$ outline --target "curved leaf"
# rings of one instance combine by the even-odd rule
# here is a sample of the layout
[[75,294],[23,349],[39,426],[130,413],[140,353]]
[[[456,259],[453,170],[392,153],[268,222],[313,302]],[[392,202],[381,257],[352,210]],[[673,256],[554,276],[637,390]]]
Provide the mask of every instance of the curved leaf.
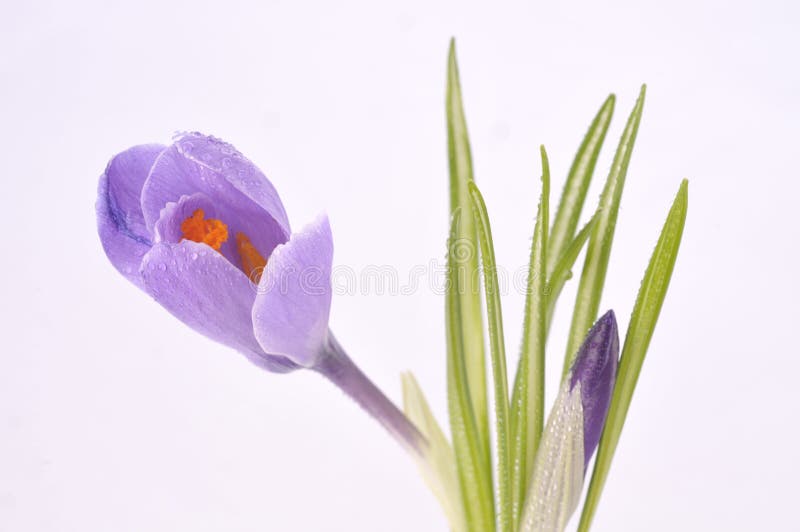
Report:
[[576,299],[564,361],[563,374],[567,374],[576,353],[589,329],[596,319],[605,280],[618,212],[627,172],[641,117],[645,98],[646,87],[644,84],[621,137],[608,178],[601,196],[595,220],[595,224],[591,232],[586,256]]
[[620,359],[616,382],[602,436],[599,444],[597,456],[579,527],[579,532],[588,532],[598,503],[625,420],[642,365],[665,297],[674,267],[682,237],[688,205],[688,182],[684,180],[672,205],[649,263],[638,294],[626,335]]
[[574,235],[597,160],[612,118],[615,104],[615,97],[612,93],[607,98],[594,118],[576,154],[568,174],[549,236],[547,272],[551,276],[556,265],[569,245]]
[[[455,242],[467,256],[458,265],[466,270],[457,294],[460,310],[459,317],[464,335],[464,352],[469,393],[486,459],[489,460],[489,429],[482,311],[478,278],[478,263],[476,230],[472,216],[464,215],[456,229]],[[472,212],[468,184],[474,180],[470,145],[463,105],[455,47],[455,41],[451,40],[448,61],[446,100],[450,196],[450,215],[454,215],[459,209],[466,213]]]
[[519,519],[532,473],[535,454],[538,447],[543,427],[545,351],[547,298],[546,293],[546,265],[549,218],[549,197],[550,177],[549,162],[543,145],[540,150],[542,159],[542,189],[534,232],[529,269],[521,354],[516,376],[511,408],[514,464],[512,471],[512,483],[514,495],[514,517]]
[[470,182],[469,187],[478,234],[483,268],[493,380],[494,384],[495,425],[497,460],[497,471],[496,475],[498,490],[497,525],[498,530],[508,532],[517,528],[512,518],[512,506],[510,469],[511,455],[509,415],[508,381],[499,285],[490,222],[483,197],[474,182]]

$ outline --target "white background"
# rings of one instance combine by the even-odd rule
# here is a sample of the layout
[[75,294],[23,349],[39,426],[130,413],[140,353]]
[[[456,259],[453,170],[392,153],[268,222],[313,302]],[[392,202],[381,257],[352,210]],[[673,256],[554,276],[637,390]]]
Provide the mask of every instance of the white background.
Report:
[[[198,129],[228,139],[266,171],[279,189],[295,228],[326,209],[333,225],[338,266],[393,265],[403,280],[412,268],[444,257],[447,191],[443,97],[448,38],[456,35],[477,175],[492,216],[498,261],[512,271],[526,264],[539,188],[537,146],[549,147],[556,196],[583,133],[608,92],[618,94],[617,110],[585,210],[592,210],[626,116],[642,81],[650,87],[623,201],[602,308],[613,307],[625,329],[647,259],[681,178],[690,177],[690,206],[683,247],[595,522],[595,531],[790,530],[797,526],[798,299],[797,229],[800,17],[794,2],[617,2],[580,5],[552,2],[474,4],[410,1],[382,7],[372,2],[132,2],[127,5],[77,0],[68,2],[4,2],[0,14],[0,107],[2,159],[0,298],[0,531],[370,531],[445,530],[445,521],[408,457],[380,428],[320,377],[307,371],[281,377],[261,372],[240,356],[190,331],[112,270],[95,234],[94,205],[97,178],[113,154],[139,142],[168,142],[175,130]],[[356,361],[395,401],[400,399],[398,374],[414,370],[445,424],[443,299],[425,284],[411,295],[359,293],[335,297],[331,326]],[[549,401],[555,387],[576,283],[564,293],[549,345]],[[523,297],[513,291],[504,299],[507,342],[513,359],[519,343]]]

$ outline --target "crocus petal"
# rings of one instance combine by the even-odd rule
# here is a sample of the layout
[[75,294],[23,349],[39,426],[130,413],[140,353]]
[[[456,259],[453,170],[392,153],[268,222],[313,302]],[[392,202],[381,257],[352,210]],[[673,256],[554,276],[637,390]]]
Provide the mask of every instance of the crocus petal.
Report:
[[242,352],[255,363],[271,371],[284,372],[296,368],[294,364],[284,358],[265,355],[254,338],[251,311],[256,294],[255,287],[242,272],[222,256],[204,244],[187,241],[178,244],[162,243],[154,245],[144,258],[141,269],[146,291],[172,314],[198,332],[218,342]]
[[331,274],[333,250],[332,236],[327,216],[322,215],[294,236],[285,244],[277,247],[269,258],[258,287],[258,293],[253,310],[253,320],[256,339],[266,353],[283,356],[302,366],[311,367],[319,357],[327,340],[329,315],[331,302]]
[[601,437],[615,382],[619,355],[619,334],[614,312],[610,309],[592,327],[579,350],[571,369],[570,385],[575,386],[580,382],[584,421],[584,457],[587,465]]
[[537,453],[530,487],[521,525],[521,530],[525,532],[559,532],[564,530],[569,519],[576,509],[579,502],[584,479],[583,432],[584,421],[581,400],[580,382],[572,390],[566,381],[561,388],[549,417]]
[[178,243],[185,238],[181,230],[181,223],[188,218],[198,209],[203,209],[205,218],[216,218],[217,214],[213,203],[209,197],[201,193],[196,193],[190,196],[183,196],[176,202],[169,203],[162,209],[160,218],[156,223],[154,227],[154,242],[158,243],[163,242],[174,243]]
[[98,232],[104,249],[113,266],[128,279],[142,289],[142,283],[139,274],[139,266],[144,255],[149,249],[151,244],[151,234],[146,227],[139,200],[142,187],[154,162],[166,146],[152,144],[133,147],[115,156],[109,163],[99,182],[96,209]]
[[[198,209],[203,209],[205,219],[212,219],[220,217],[215,205],[205,193],[196,193],[189,196],[183,196],[176,202],[170,202],[162,209],[160,217],[154,227],[154,242],[180,243],[183,239],[182,223]],[[228,240],[220,247],[219,252],[235,266],[239,267],[242,262],[233,242],[235,231],[231,225],[227,224],[229,232]],[[229,220],[232,216],[228,214],[224,219]]]
[[[158,158],[142,190],[141,201],[144,218],[148,228],[152,229],[159,217],[161,209],[169,202],[177,202],[181,196],[202,192],[214,200],[215,204],[224,204],[232,210],[239,213],[239,218],[245,220],[263,219],[267,215],[278,226],[285,239],[290,233],[288,219],[277,192],[269,181],[257,167],[238,152],[233,146],[213,137],[192,133],[177,137],[172,145]],[[255,237],[255,229],[248,236]]]

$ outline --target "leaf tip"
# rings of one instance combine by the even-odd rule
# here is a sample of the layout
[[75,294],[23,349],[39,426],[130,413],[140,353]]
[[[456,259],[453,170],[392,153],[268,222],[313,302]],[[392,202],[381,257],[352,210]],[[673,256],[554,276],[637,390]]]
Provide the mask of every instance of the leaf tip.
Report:
[[456,44],[455,37],[451,37],[449,43],[448,54],[448,58],[449,68],[452,70],[457,68],[456,48]]
[[470,180],[468,183],[468,188],[473,214],[478,215],[481,211],[485,211],[485,202],[481,192],[477,185],[474,181]]
[[675,206],[682,211],[681,217],[685,219],[686,212],[688,208],[688,179],[682,179],[678,192],[674,201]]
[[686,210],[688,202],[688,179],[684,178],[681,182],[680,186],[673,203],[681,208],[681,210]]
[[542,181],[549,183],[550,175],[550,170],[549,159],[546,150],[545,146],[540,144],[540,150],[542,169]]
[[612,112],[615,106],[616,100],[616,95],[612,92],[606,99],[601,109],[603,114]]

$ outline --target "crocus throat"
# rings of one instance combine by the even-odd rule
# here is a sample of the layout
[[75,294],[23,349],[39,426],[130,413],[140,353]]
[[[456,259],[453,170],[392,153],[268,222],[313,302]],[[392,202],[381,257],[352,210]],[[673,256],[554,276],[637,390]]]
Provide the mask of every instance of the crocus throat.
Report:
[[220,220],[216,219],[204,219],[205,214],[203,209],[196,209],[190,217],[185,219],[181,224],[181,229],[184,239],[207,244],[214,250],[219,251],[221,246],[228,238],[228,230],[227,225]]
[[[181,231],[185,240],[206,244],[216,251],[220,251],[221,245],[228,240],[228,226],[219,219],[205,219],[205,213],[203,209],[196,209],[191,216],[185,219],[181,224]],[[238,232],[236,236],[236,246],[242,262],[242,271],[255,283],[259,282],[263,269],[267,262],[244,233]]]

